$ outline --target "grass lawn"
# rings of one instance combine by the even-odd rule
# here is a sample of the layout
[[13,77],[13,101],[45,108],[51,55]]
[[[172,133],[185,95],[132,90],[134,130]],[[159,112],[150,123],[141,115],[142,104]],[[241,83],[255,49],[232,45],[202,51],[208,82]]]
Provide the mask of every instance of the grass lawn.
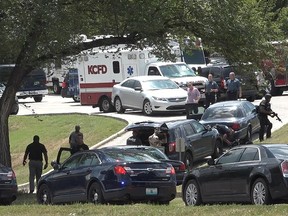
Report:
[[124,121],[123,121],[108,117],[79,114],[69,114],[65,115],[42,115],[37,117],[31,116],[13,116],[9,117],[9,122],[10,148],[12,160],[12,166],[16,174],[18,185],[27,182],[29,173],[28,166],[23,167],[22,163],[25,150],[27,145],[31,143],[35,134],[40,135],[40,142],[46,146],[48,153],[49,165],[45,172],[52,168],[50,165],[51,161],[56,159],[57,153],[60,147],[69,147],[68,137],[74,129],[75,125],[79,124],[84,135],[84,142],[90,147],[105,139],[124,128],[128,124]]

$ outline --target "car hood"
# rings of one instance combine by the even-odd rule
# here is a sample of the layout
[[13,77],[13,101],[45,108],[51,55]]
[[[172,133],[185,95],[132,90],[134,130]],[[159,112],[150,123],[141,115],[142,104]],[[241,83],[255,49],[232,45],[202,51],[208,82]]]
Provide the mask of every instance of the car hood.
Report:
[[147,96],[162,98],[180,98],[187,97],[187,92],[184,90],[180,88],[176,89],[161,89],[145,91],[144,95],[145,94]]

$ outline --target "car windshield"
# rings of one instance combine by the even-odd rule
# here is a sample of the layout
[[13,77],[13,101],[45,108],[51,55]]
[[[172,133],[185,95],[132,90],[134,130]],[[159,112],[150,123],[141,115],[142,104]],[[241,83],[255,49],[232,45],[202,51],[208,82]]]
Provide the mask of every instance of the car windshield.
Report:
[[192,76],[196,76],[196,75],[193,70],[189,68],[186,64],[175,64],[171,65],[166,65],[160,66],[160,69],[163,75],[163,76],[171,78],[188,77]]
[[159,161],[152,157],[146,154],[140,153],[142,152],[128,151],[122,151],[118,149],[116,150],[111,150],[105,151],[105,154],[106,156],[109,161],[118,162],[159,162]]
[[237,108],[235,107],[215,107],[211,108],[208,108],[204,113],[202,117],[202,120],[216,119],[227,118],[234,118],[238,116],[239,116],[238,113],[239,112]]
[[288,145],[278,146],[280,145],[275,145],[275,147],[272,146],[267,148],[272,152],[275,157],[279,159],[283,159],[287,160],[288,158]]
[[178,89],[179,87],[176,83],[171,80],[167,79],[161,79],[157,80],[149,80],[142,82],[143,91],[144,90],[150,90],[167,89]]

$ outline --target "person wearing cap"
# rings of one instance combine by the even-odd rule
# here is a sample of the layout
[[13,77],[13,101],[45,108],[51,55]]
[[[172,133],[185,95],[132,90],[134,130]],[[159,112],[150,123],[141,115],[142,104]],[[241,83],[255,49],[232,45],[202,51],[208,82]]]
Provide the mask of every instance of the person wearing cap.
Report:
[[264,98],[265,99],[261,101],[259,105],[258,117],[260,122],[260,126],[259,137],[260,142],[262,142],[264,139],[265,129],[266,131],[266,138],[270,138],[271,136],[271,130],[273,125],[272,124],[268,118],[268,116],[274,117],[273,116],[275,113],[272,111],[270,102],[272,97],[271,94],[266,94]]
[[77,149],[78,144],[77,140],[78,142],[78,137],[79,135],[82,136],[83,139],[83,134],[84,133],[80,132],[80,126],[78,125],[75,126],[75,131],[72,132],[69,137],[69,141],[70,147],[71,149],[76,151]]
[[227,93],[227,100],[237,100],[237,99],[242,97],[242,90],[240,81],[235,77],[235,73],[234,72],[230,72],[229,74],[229,78],[226,83],[227,90],[226,95]]

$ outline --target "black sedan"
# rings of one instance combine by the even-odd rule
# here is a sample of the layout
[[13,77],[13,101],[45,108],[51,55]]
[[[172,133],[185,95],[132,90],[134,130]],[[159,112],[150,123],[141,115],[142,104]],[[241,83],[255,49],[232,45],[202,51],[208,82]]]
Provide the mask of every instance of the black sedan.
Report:
[[257,205],[269,204],[273,201],[287,199],[288,197],[288,144],[265,144],[263,145],[246,145],[234,147],[214,161],[212,159],[208,161],[208,166],[194,169],[185,176],[182,188],[183,200],[187,206],[194,206],[203,203],[251,202]]
[[16,200],[17,196],[17,192],[18,188],[17,185],[16,176],[13,170],[9,167],[0,164],[0,204],[3,205],[9,205],[14,201]]
[[181,185],[183,181],[184,175],[186,172],[186,168],[185,164],[181,161],[177,160],[172,160],[167,157],[164,152],[160,150],[160,148],[149,146],[138,146],[125,145],[121,146],[107,147],[108,148],[116,149],[115,148],[119,149],[123,149],[131,153],[136,152],[136,154],[142,153],[145,155],[151,156],[152,157],[163,162],[166,162],[170,164],[174,167],[176,173],[177,185]]
[[223,102],[219,102],[212,105],[207,108],[204,113],[200,121],[201,124],[207,125],[214,126],[218,124],[226,125],[234,130],[234,136],[231,140],[240,140],[241,143],[252,142],[252,134],[260,130],[260,123],[257,114],[255,105],[248,101],[225,101]]
[[172,165],[153,159],[155,158],[144,156],[141,154],[130,153],[120,149],[99,149],[97,150],[90,150],[78,152],[72,155],[60,165],[58,162],[61,158],[58,153],[57,161],[53,165],[55,170],[40,178],[37,188],[37,201],[41,204],[67,203],[72,202],[89,202],[99,204],[109,202],[125,201],[130,202],[152,202],[162,204],[167,204],[176,197],[176,178],[175,171]]

